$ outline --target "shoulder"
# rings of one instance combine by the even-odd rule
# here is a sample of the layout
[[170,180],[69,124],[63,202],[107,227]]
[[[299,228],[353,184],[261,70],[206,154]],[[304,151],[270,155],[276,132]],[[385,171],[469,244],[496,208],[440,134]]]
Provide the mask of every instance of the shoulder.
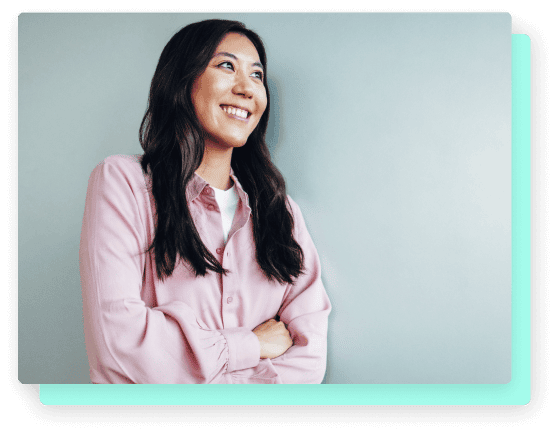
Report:
[[303,216],[301,210],[299,206],[293,199],[290,195],[287,195],[287,207],[289,211],[293,218],[294,224],[294,228],[297,236],[299,234],[299,230],[301,227],[305,227]]
[[[296,215],[301,215],[301,211],[299,206],[298,205],[288,193],[287,198],[287,204],[289,209],[292,213],[293,215],[298,214]],[[295,215],[294,218],[295,220]]]
[[140,162],[141,155],[113,155],[106,158],[95,167],[92,172],[90,178],[90,182],[94,180],[114,181],[125,180],[131,182],[135,185],[139,182],[143,182],[143,171]]
[[130,155],[126,154],[114,154],[107,157],[97,164],[98,165],[94,168],[103,167],[117,168],[123,171],[132,171],[142,169],[140,162],[142,155],[138,154],[134,154]]
[[109,170],[127,173],[134,175],[138,173],[142,174],[142,170],[140,162],[141,155],[113,155],[106,158],[95,167],[94,172],[97,171]]

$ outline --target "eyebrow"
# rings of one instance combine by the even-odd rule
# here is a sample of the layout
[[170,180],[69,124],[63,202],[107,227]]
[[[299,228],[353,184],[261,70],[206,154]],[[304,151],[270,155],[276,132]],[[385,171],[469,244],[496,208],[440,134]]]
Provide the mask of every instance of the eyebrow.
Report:
[[[214,55],[213,58],[220,56],[220,55],[223,56],[234,58],[233,59],[238,61],[238,57],[233,54],[228,52],[219,52]],[[264,69],[263,65],[259,62],[255,62],[251,65],[254,66],[259,67],[263,69]]]

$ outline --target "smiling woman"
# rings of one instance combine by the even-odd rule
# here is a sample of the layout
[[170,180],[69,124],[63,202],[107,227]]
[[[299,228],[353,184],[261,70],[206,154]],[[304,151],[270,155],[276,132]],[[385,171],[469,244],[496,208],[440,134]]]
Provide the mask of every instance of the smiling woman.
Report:
[[224,147],[229,149],[245,145],[249,135],[254,130],[267,106],[267,97],[263,79],[263,68],[257,50],[248,38],[238,33],[228,33],[216,49],[217,53],[213,56],[205,70],[193,83],[192,98],[197,117],[203,128],[208,134],[206,141],[206,147]]
[[148,107],[140,129],[140,141],[145,153],[141,156],[110,156],[94,169],[89,181],[80,247],[80,262],[86,344],[93,383],[321,383],[325,373],[327,322],[331,307],[322,283],[318,255],[304,223],[300,209],[287,194],[283,178],[272,162],[264,140],[269,113],[265,47],[259,37],[237,21],[209,20],[189,25],[176,33],[163,50],[152,81]]

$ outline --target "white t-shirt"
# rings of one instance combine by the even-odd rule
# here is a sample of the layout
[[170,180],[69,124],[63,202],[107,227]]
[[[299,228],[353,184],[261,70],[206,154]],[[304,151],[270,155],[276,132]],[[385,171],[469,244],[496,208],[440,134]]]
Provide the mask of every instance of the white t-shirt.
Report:
[[221,213],[223,233],[224,233],[224,242],[227,242],[228,235],[232,225],[236,209],[239,201],[239,197],[234,185],[226,191],[215,188],[211,188],[214,190],[216,202],[217,202]]

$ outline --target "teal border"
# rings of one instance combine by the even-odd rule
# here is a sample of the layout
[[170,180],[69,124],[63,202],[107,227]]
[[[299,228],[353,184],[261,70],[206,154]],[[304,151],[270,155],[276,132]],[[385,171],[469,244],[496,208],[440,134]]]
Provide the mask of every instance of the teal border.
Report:
[[307,385],[138,385],[40,384],[40,401],[46,405],[524,405],[530,401],[530,224],[530,49],[530,38],[526,35],[512,35],[512,335],[511,380],[508,384],[427,384]]

